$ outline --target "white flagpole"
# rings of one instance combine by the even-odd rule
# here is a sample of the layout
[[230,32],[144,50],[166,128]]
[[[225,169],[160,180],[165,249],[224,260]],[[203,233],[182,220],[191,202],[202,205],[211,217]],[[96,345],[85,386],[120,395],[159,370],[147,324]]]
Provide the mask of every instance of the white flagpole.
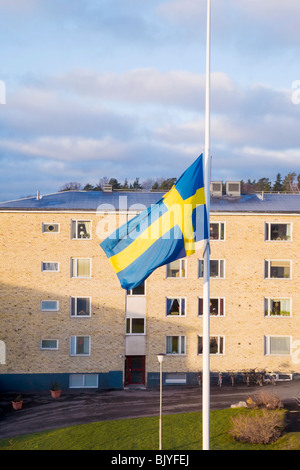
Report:
[[211,11],[211,1],[207,0],[207,27],[206,72],[206,87],[205,110],[205,149],[204,172],[205,194],[207,212],[208,238],[204,254],[204,267],[203,290],[203,375],[202,398],[202,416],[203,450],[210,450],[210,248],[209,244],[210,222],[210,137],[210,33]]

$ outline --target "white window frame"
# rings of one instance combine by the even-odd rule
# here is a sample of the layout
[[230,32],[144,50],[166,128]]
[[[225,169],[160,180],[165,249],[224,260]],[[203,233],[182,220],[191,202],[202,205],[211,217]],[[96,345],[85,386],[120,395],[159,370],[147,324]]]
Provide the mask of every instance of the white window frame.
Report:
[[187,382],[187,374],[182,372],[176,372],[174,373],[170,372],[166,372],[165,375],[165,384],[186,384]]
[[[146,334],[146,317],[140,317],[135,316],[131,317],[126,317],[125,322],[125,333],[126,335],[135,336],[145,336]],[[144,332],[142,333],[136,333],[132,332],[132,321],[134,320],[143,320],[144,322]],[[129,333],[127,330],[127,323],[129,320]]]
[[[291,242],[293,237],[293,226],[292,222],[265,222],[265,241],[270,242],[282,242],[286,243],[287,242]],[[272,240],[271,237],[271,225],[289,225],[290,227],[290,239],[287,240],[281,239]]]
[[[225,259],[210,259],[210,265],[212,261],[217,261],[218,263],[218,276],[211,276],[211,279],[225,279],[226,275],[225,274]],[[203,279],[203,276],[200,276],[200,262],[204,263],[204,260],[202,259],[198,259],[198,278]],[[223,263],[223,275],[221,278],[220,274],[220,270],[221,272],[220,265],[222,261]]]
[[[81,279],[87,279],[91,278],[92,266],[92,260],[91,258],[87,258],[79,257],[77,258],[71,258],[71,276],[72,278]],[[89,276],[78,276],[78,261],[80,260],[89,260],[90,264]],[[75,275],[74,272],[74,262],[75,264]]]
[[[218,312],[220,312],[216,315],[215,315],[211,313],[210,314],[211,317],[221,317],[221,318],[225,317],[225,298],[223,297],[213,297],[209,300],[218,300]],[[199,301],[200,299],[204,300],[203,297],[198,297],[198,316],[201,317],[203,316],[203,313],[200,313],[199,310]],[[222,316],[220,313],[221,307],[220,309],[221,301],[222,299],[223,301],[223,312]]]
[[[165,310],[166,314],[165,312],[166,317],[177,317],[175,318],[182,317],[186,317],[186,313],[187,301],[186,297],[166,297]],[[168,302],[168,300],[178,300],[179,302],[179,313],[178,315],[174,314],[168,314],[167,308]],[[182,301],[184,301],[184,313],[182,313]]]
[[[265,260],[264,261],[264,277],[265,279],[276,280],[291,280],[292,278],[292,260],[284,259],[267,259]],[[271,277],[271,262],[288,262],[290,265],[290,276],[288,277]],[[265,263],[268,263],[267,275],[266,277],[266,272]]]
[[[41,268],[42,272],[49,273],[55,273],[60,272],[60,263],[56,261],[42,261],[41,266]],[[57,270],[51,270],[43,269],[44,267],[44,263],[45,265],[48,264],[53,264],[57,265]]]
[[[210,335],[210,339],[213,338],[217,338],[218,352],[216,353],[210,353],[211,356],[224,356],[225,354],[225,336],[223,335],[212,335],[214,334]],[[203,335],[198,335],[197,338],[197,355],[202,356],[203,354],[204,353],[199,353],[199,338],[202,338],[202,343],[203,341]],[[223,352],[220,353],[220,340],[222,337],[223,345]]]
[[[168,267],[173,263],[168,263],[166,266],[166,279],[186,279],[187,277],[187,261],[185,258],[181,258],[183,259],[176,260],[173,262],[179,261],[180,265],[179,272],[179,276],[168,276]],[[183,275],[182,276],[183,270],[185,274]]]
[[[226,240],[226,223],[221,221],[215,222],[217,221],[210,221],[210,227],[213,224],[215,224],[219,226],[218,228],[219,236],[218,238],[210,238],[210,241],[222,241],[222,242]],[[220,238],[221,234],[221,225],[223,225],[223,227],[224,239]]]
[[[55,312],[59,311],[59,301],[57,300],[41,300],[41,311],[44,312]],[[56,304],[56,308],[51,309],[49,308],[43,308],[43,302],[55,302]]]
[[[48,338],[43,338],[42,340],[41,338],[40,345],[40,349],[43,350],[58,350],[58,339]],[[56,343],[56,347],[43,347],[43,341],[55,341]]]
[[[140,297],[145,297],[146,295],[146,281],[143,282],[144,286],[144,293],[142,294],[135,294],[133,293],[134,289],[127,290],[126,293],[127,296]],[[139,287],[138,285],[137,287]]]
[[[91,316],[91,305],[92,307],[91,297],[89,296],[74,296],[70,297],[70,317],[73,318],[90,318]],[[80,299],[88,299],[89,301],[89,315],[78,315],[78,311],[77,300]],[[72,314],[72,300],[75,300],[75,309],[76,313],[74,314]]]
[[[60,223],[52,222],[43,222],[42,225],[42,233],[49,234],[56,234],[60,233]],[[52,226],[50,225],[59,227],[57,231],[47,231],[45,230],[45,226]]]
[[[74,388],[98,388],[99,380],[99,374],[94,373],[88,374],[83,374],[77,373],[79,374],[69,374],[69,388],[73,389]],[[87,375],[88,376],[95,376],[97,379],[97,384],[95,385],[86,385],[85,383]],[[71,383],[71,376],[75,376],[78,378],[82,377],[82,385],[75,385],[71,386],[70,381]]]
[[[290,335],[265,335],[264,338],[264,354],[267,356],[278,356],[287,357],[292,355],[292,336]],[[270,352],[271,348],[270,344],[271,340],[271,338],[281,338],[279,337],[285,338],[289,338],[289,353],[283,354],[275,353],[277,354],[273,353]]]
[[[267,297],[265,298],[264,299],[264,314],[265,318],[291,318],[292,316],[292,298],[288,297],[281,297],[283,298],[277,297]],[[289,315],[272,315],[271,312],[271,301],[289,301],[290,305],[289,304],[290,310]],[[266,312],[267,309],[267,314]]]
[[[71,239],[74,240],[91,240],[92,238],[92,220],[86,219],[72,219],[71,222]],[[90,236],[88,237],[78,237],[78,223],[90,223]],[[75,231],[75,236],[73,236],[73,234]],[[75,224],[75,228],[74,226]]]
[[[91,336],[87,335],[72,335],[70,338],[70,356],[73,357],[86,357],[90,356],[91,352]],[[81,337],[90,339],[89,340],[89,352],[87,353],[80,354],[76,353],[77,347],[77,338],[81,338]],[[72,353],[72,342],[74,338],[75,344],[75,352]]]
[[[166,355],[171,356],[185,356],[186,354],[186,336],[184,335],[167,335],[166,338],[166,346],[165,351],[166,349]],[[175,338],[179,338],[178,345],[179,352],[171,352],[173,353],[167,352],[167,338],[170,338],[168,337]],[[184,338],[184,352],[180,352],[182,351],[182,338]]]

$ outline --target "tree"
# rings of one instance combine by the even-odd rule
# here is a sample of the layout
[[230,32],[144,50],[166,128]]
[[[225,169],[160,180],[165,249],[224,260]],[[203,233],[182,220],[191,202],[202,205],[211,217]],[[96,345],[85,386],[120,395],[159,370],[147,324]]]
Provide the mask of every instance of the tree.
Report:
[[282,189],[282,180],[281,175],[282,174],[278,173],[272,189],[273,191],[280,192]]
[[116,178],[110,178],[109,182],[107,183],[110,185],[111,185],[113,190],[120,189],[121,187],[121,185]]
[[81,184],[77,182],[69,182],[71,183],[66,183],[65,185],[61,187],[60,191],[65,191],[76,190],[80,190],[81,188]]
[[94,186],[92,186],[92,185],[88,183],[84,186],[83,190],[86,191],[90,191],[94,190]]
[[[296,173],[294,172],[290,172],[284,179],[282,185],[282,191],[287,191],[287,192],[296,190],[294,181],[296,176]],[[297,184],[296,185],[297,187]]]
[[122,188],[122,189],[126,189],[124,190],[128,189],[128,181],[126,177],[123,185]]
[[139,178],[136,178],[133,184],[133,189],[142,189],[142,187],[140,183],[139,182]]
[[271,183],[269,180],[269,178],[267,178],[263,177],[265,178],[260,178],[256,184],[254,184],[254,190],[257,191],[270,191],[271,189]]

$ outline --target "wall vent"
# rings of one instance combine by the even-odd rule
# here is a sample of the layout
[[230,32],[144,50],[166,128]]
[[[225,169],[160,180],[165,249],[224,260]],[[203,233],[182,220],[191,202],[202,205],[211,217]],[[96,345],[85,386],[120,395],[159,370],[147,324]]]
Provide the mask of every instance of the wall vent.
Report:
[[212,181],[210,184],[210,191],[212,196],[222,196],[222,187],[223,183],[221,182],[216,182]]
[[241,183],[238,181],[230,181],[226,182],[226,195],[229,196],[240,196],[241,194]]

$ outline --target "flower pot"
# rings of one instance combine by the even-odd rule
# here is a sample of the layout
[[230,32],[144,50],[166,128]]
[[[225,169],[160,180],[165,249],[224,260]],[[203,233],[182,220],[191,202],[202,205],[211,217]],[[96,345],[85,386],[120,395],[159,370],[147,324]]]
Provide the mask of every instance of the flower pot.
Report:
[[61,393],[61,390],[50,390],[52,398],[56,398],[55,399],[60,397]]
[[18,410],[22,408],[23,402],[24,401],[19,401],[17,402],[13,401],[11,402],[14,410]]

